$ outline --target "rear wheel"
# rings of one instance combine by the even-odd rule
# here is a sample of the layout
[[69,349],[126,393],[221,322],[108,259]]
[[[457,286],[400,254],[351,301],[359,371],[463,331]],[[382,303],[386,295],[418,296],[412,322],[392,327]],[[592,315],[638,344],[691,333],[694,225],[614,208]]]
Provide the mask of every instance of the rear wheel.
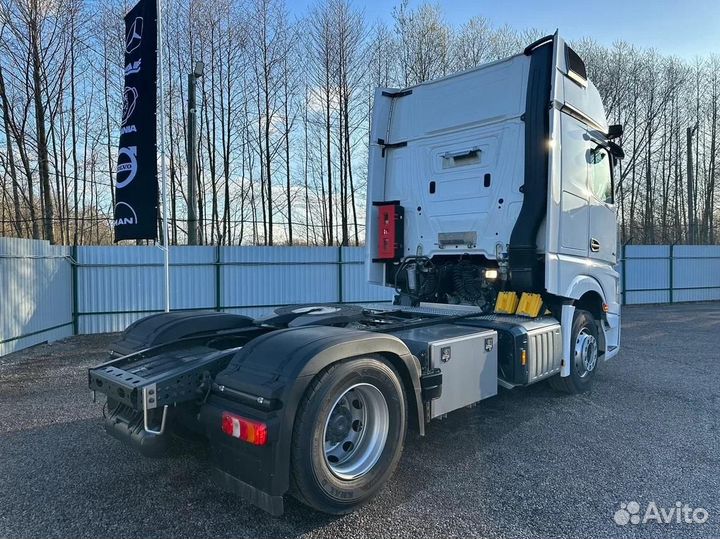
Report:
[[571,341],[570,375],[566,377],[556,375],[549,380],[552,387],[557,390],[573,394],[589,391],[598,364],[599,350],[598,327],[591,313],[584,310],[576,309],[574,314]]
[[395,469],[402,452],[406,430],[406,402],[399,376],[391,365],[378,356],[348,360],[334,365],[319,375],[310,385],[299,408],[293,432],[292,463],[293,495],[302,502],[319,511],[334,514],[347,513],[371,499],[383,486]]

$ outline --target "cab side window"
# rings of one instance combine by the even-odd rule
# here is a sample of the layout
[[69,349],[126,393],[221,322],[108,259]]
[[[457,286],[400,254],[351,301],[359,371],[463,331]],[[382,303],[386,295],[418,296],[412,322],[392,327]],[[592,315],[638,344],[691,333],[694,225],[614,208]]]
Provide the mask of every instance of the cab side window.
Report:
[[588,150],[588,154],[589,170],[588,179],[590,186],[590,190],[597,199],[608,204],[613,204],[613,194],[611,170],[611,159],[607,151],[598,145]]

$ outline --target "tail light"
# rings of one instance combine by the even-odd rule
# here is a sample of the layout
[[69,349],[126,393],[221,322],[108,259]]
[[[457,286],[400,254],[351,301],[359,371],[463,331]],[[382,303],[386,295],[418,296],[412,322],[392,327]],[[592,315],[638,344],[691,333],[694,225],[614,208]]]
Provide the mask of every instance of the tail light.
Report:
[[377,248],[377,256],[373,261],[393,261],[398,260],[402,257],[404,236],[403,220],[404,216],[404,208],[396,202],[373,203],[377,208],[378,241]]
[[268,439],[267,427],[264,423],[247,419],[228,412],[223,412],[221,427],[223,432],[227,435],[244,441],[254,445],[261,446],[266,444]]

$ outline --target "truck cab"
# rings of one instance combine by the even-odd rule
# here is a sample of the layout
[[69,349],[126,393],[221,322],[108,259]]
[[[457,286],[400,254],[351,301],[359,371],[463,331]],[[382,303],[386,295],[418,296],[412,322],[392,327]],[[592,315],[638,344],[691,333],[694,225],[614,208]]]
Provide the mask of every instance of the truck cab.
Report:
[[[425,302],[475,305],[492,311],[499,294],[508,291],[540,294],[544,305],[563,325],[565,351],[569,353],[573,308],[580,308],[592,314],[599,327],[599,352],[607,360],[619,351],[619,316],[616,211],[613,198],[615,166],[623,151],[612,141],[622,132],[620,126],[608,126],[600,95],[587,76],[585,63],[558,34],[538,40],[516,56],[405,89],[377,89],[370,138],[367,219],[367,264],[369,281],[398,289],[397,303],[418,304]],[[569,355],[562,373],[568,375]]]

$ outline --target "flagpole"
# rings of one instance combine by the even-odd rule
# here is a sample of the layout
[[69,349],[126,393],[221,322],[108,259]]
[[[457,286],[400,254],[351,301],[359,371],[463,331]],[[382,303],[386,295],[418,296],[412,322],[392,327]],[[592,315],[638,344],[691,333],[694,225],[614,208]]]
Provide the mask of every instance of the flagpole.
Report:
[[159,99],[160,119],[160,145],[161,167],[162,194],[163,204],[163,240],[164,262],[164,278],[165,312],[170,312],[170,284],[169,261],[168,226],[168,204],[166,162],[165,150],[164,81],[163,42],[163,29],[162,0],[157,0],[157,23],[158,37],[159,87],[160,95]]

